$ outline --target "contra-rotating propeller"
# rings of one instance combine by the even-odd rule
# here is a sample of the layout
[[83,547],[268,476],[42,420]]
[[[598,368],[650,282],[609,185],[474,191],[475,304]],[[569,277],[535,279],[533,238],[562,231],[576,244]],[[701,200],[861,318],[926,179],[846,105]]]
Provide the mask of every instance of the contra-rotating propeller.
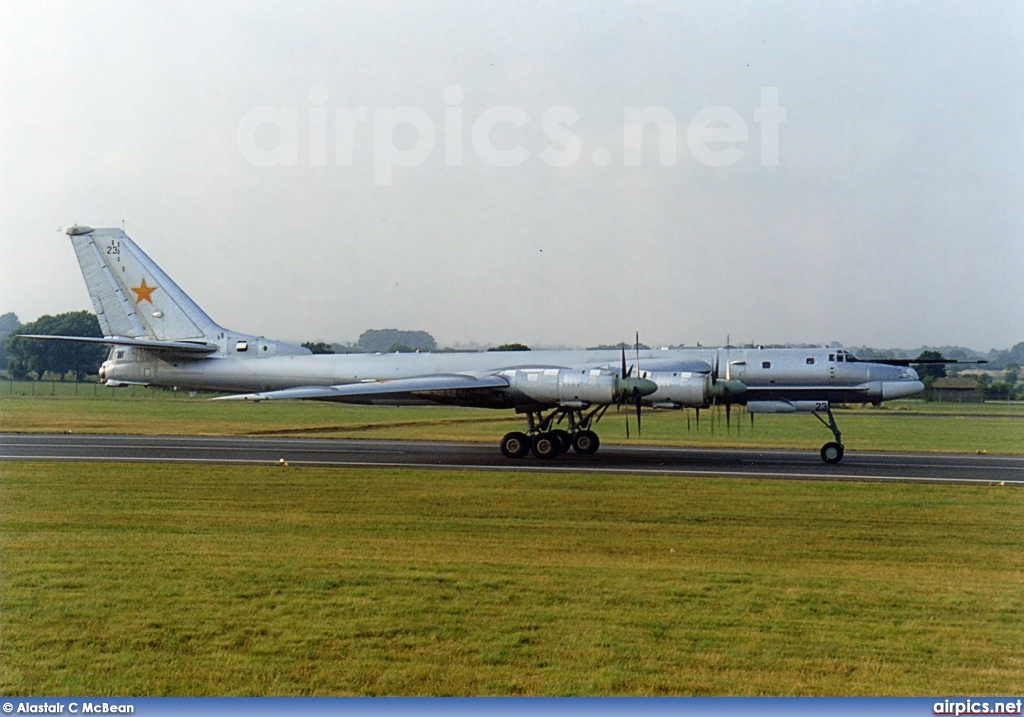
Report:
[[[640,378],[641,374],[639,366],[639,339],[637,331],[635,344],[637,376],[632,377],[633,366],[626,368],[625,346],[624,341],[621,345],[621,373],[617,383],[617,411],[627,400],[635,405],[637,414],[638,436],[641,432],[642,398],[657,391],[657,384],[645,378]],[[629,426],[627,418],[626,428],[627,438],[629,437]]]
[[746,394],[746,386],[742,381],[732,379],[731,342],[731,337],[728,337],[725,348],[726,354],[726,366],[724,379],[720,373],[720,359],[721,349],[716,349],[711,374],[711,385],[709,393],[712,407],[722,402],[725,406],[727,430],[731,427],[731,405],[735,402],[744,402]]

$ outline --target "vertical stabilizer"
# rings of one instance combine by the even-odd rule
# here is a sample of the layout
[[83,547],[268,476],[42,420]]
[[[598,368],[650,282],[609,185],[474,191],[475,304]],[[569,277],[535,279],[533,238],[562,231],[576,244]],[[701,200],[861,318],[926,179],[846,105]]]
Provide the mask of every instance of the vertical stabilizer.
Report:
[[115,228],[95,229],[75,225],[66,230],[72,241],[95,310],[105,337],[147,338],[161,340],[214,339],[222,329],[186,294],[121,230]]

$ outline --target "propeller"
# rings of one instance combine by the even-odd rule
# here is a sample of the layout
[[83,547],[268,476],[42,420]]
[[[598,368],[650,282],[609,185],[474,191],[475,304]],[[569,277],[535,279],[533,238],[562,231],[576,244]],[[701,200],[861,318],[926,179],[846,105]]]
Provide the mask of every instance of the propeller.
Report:
[[[633,393],[633,398],[635,402],[637,418],[637,428],[638,438],[641,434],[641,409],[642,397],[638,389],[634,386]],[[637,377],[642,379],[643,375],[640,369],[639,344],[639,335],[637,330],[635,337],[635,347],[636,359]]]
[[[731,360],[731,336],[729,336],[725,347],[726,357],[726,366],[724,378],[721,374],[720,363],[722,349],[716,349],[710,379],[710,388],[708,392],[711,398],[712,406],[716,407],[719,403],[724,404],[727,432],[731,429],[731,404],[738,402],[743,403],[747,389],[742,380],[734,380],[731,375],[733,362]],[[740,361],[736,363],[744,363]]]
[[[639,341],[637,332],[635,345],[637,376],[632,377],[633,365],[627,369],[624,341],[621,345],[621,371],[618,383],[616,404],[617,410],[628,401],[634,404],[636,408],[638,431],[638,437],[642,430],[642,398],[657,391],[657,386],[654,382],[642,377],[639,367]],[[626,430],[627,438],[629,437],[629,426],[627,418]]]
[[727,334],[726,353],[726,370],[725,377],[727,381],[731,379],[731,365],[730,361],[731,335]]

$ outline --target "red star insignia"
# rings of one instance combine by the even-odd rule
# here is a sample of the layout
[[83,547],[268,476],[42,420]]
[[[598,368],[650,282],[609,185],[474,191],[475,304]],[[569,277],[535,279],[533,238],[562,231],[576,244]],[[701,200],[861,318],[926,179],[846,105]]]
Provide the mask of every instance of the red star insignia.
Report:
[[143,301],[147,301],[152,304],[151,295],[158,287],[148,287],[143,276],[139,287],[130,289],[137,294],[136,304],[140,303]]

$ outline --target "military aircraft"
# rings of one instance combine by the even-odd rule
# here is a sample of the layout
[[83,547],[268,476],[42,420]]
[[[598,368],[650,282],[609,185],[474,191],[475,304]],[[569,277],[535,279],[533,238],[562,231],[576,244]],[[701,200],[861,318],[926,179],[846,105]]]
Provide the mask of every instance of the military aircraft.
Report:
[[553,458],[570,448],[583,455],[597,452],[600,442],[593,428],[611,406],[635,407],[639,430],[642,407],[698,409],[721,405],[745,404],[749,413],[810,413],[831,430],[835,439],[821,447],[821,458],[828,463],[841,462],[845,450],[830,405],[837,402],[873,403],[915,395],[924,386],[907,361],[867,362],[841,349],[715,348],[640,350],[638,341],[628,360],[624,346],[618,350],[569,350],[516,352],[314,355],[304,347],[233,331],[217,324],[120,229],[72,226],[64,230],[71,238],[104,338],[33,336],[40,339],[94,342],[113,346],[98,375],[110,386],[145,385],[232,393],[214,400],[316,400],[360,404],[437,404],[512,409],[526,417],[527,429],[506,434],[499,447],[508,458]]

